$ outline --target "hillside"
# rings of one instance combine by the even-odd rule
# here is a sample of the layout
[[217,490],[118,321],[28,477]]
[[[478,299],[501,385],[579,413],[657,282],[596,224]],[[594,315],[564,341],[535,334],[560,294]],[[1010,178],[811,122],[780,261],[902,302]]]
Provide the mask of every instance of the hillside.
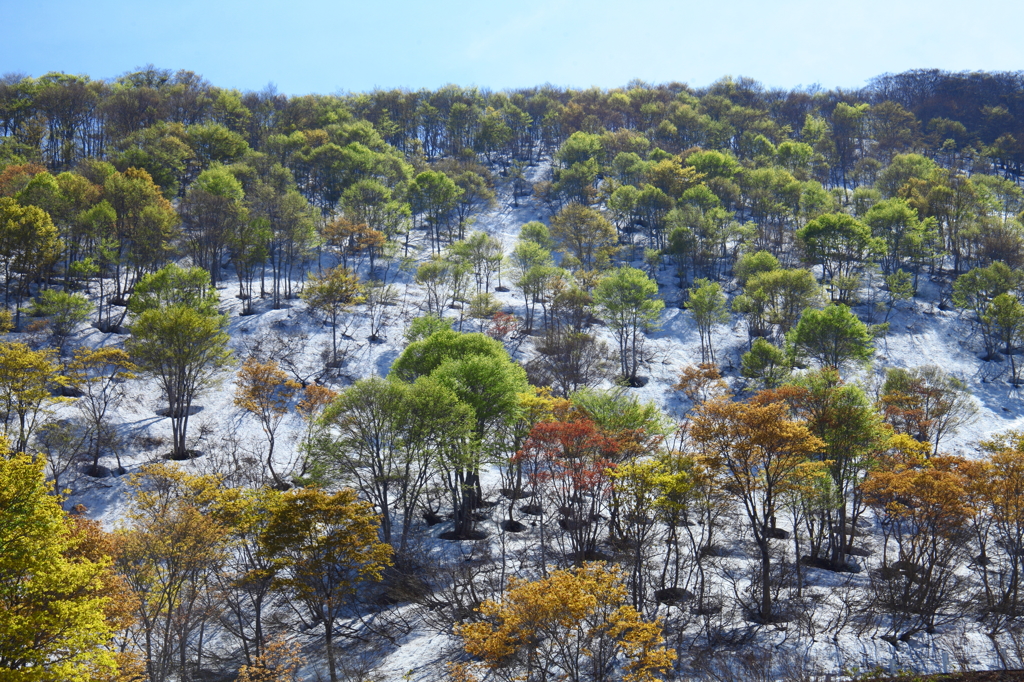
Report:
[[[664,679],[791,679],[897,669],[925,673],[1021,666],[1020,546],[1024,445],[1018,357],[1024,338],[1024,201],[1016,143],[1018,82],[1008,74],[915,73],[882,78],[862,93],[786,93],[726,79],[705,90],[635,83],[621,90],[484,93],[469,89],[296,98],[218,89],[190,75],[139,72],[112,83],[56,75],[1,84],[0,258],[12,318],[2,396],[15,396],[13,377],[36,377],[47,387],[32,406],[7,402],[5,436],[44,458],[65,507],[120,537],[109,545],[137,620],[111,633],[116,646],[139,654],[150,680],[230,679],[278,640],[295,646],[300,679],[446,679],[450,661],[481,673],[486,660],[452,626],[479,620],[483,601],[512,599],[516,586],[603,560],[639,619],[658,622],[676,660]],[[300,544],[284,538],[282,505],[296,503],[315,483],[331,493],[356,487],[370,520],[395,562],[377,575],[346,567],[329,602],[316,606],[299,577]],[[175,416],[152,354],[185,337],[146,331],[186,310],[226,335],[209,380]],[[83,411],[94,385],[74,376],[76,351],[126,348],[139,367],[102,385],[119,397],[95,422]],[[267,403],[246,405],[239,386],[244,362],[265,372]],[[128,94],[161,102],[158,120],[145,121]],[[622,675],[631,654],[616,648],[601,674]],[[70,300],[84,301],[62,340],[58,329]],[[972,109],[959,115],[956,84],[973,87]],[[520,660],[509,653],[490,675],[514,675]],[[332,576],[347,558],[334,556],[312,574]],[[537,651],[568,634],[526,636]],[[341,398],[330,408],[308,402],[330,389]],[[35,351],[48,370],[16,365]],[[182,519],[211,524],[194,536]],[[46,310],[48,291],[70,296]],[[202,560],[176,575],[181,559]]]

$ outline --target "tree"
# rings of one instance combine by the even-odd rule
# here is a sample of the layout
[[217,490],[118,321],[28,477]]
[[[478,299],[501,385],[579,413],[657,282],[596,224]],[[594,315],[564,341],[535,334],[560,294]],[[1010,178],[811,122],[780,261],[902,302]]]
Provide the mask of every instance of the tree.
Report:
[[168,416],[171,421],[173,443],[171,457],[178,460],[190,458],[186,438],[188,423],[193,401],[203,390],[213,384],[218,372],[228,364],[231,354],[227,346],[229,337],[225,330],[227,317],[216,314],[210,315],[183,304],[174,304],[167,307],[145,310],[131,326],[132,335],[125,345],[133,361],[140,367],[141,371],[157,380],[168,402]]
[[819,305],[820,289],[811,272],[804,269],[772,269],[755,274],[748,279],[744,287],[744,292],[733,300],[733,309],[747,316],[748,329],[751,337],[767,335],[774,328],[780,337],[785,334],[796,324],[805,309]]
[[970,496],[972,523],[981,552],[979,564],[984,567],[984,571],[979,571],[983,586],[990,637],[994,636],[1024,612],[1024,554],[1021,550],[1024,543],[1024,443],[1021,432],[1011,431],[981,443],[986,458],[977,463],[978,467],[966,472],[965,483]]
[[750,349],[741,356],[741,374],[745,377],[754,381],[759,388],[769,389],[778,387],[788,378],[791,372],[790,364],[784,350],[774,345],[762,338],[755,338]]
[[241,183],[226,167],[215,167],[202,172],[190,186],[181,203],[181,215],[187,238],[188,251],[194,264],[207,270],[214,285],[220,280],[220,266],[233,235],[248,223],[248,213],[243,203],[244,193]]
[[442,230],[448,224],[450,215],[457,205],[459,199],[464,191],[451,178],[439,171],[427,170],[417,175],[410,184],[408,192],[414,215],[422,215],[429,226],[432,250],[440,251]]
[[128,353],[121,349],[110,346],[106,346],[95,349],[78,348],[68,368],[68,382],[82,393],[75,405],[88,421],[90,428],[90,450],[93,458],[91,472],[99,476],[99,462],[104,445],[108,445],[111,430],[107,420],[107,413],[117,407],[126,397],[125,382],[136,377],[139,368],[130,361]]
[[11,457],[5,451],[0,458],[0,677],[13,682],[47,682],[51,680],[86,682],[117,674],[117,660],[109,646],[115,634],[114,624],[106,617],[112,601],[122,596],[115,590],[116,580],[111,573],[109,557],[93,555],[88,549],[84,529],[75,525],[61,509],[59,498],[52,496],[43,474],[44,462],[21,455]]
[[381,579],[384,568],[390,564],[391,547],[378,541],[378,522],[370,504],[359,500],[352,489],[344,489],[332,494],[316,488],[300,488],[288,492],[282,497],[261,537],[263,547],[273,559],[275,567],[275,587],[286,590],[304,606],[307,614],[314,622],[322,623],[331,682],[338,682],[338,674],[335,655],[335,620],[348,595],[354,593],[360,582]]
[[[597,682],[657,682],[656,674],[669,669],[675,657],[673,652],[664,647],[660,624],[642,621],[639,611],[625,604],[627,593],[618,570],[599,563],[588,563],[577,569],[556,571],[545,578],[531,582],[512,578],[501,602],[487,600],[478,608],[484,620],[456,625],[456,634],[462,638],[466,652],[480,660],[482,666],[499,679],[509,681],[541,682],[559,674],[573,680]],[[468,665],[457,670],[463,680],[475,680]],[[623,669],[617,670],[620,655],[625,661]]]
[[699,406],[693,420],[692,434],[699,447],[726,479],[726,488],[740,499],[759,552],[760,574],[754,585],[754,614],[760,622],[771,623],[775,615],[773,601],[770,542],[782,496],[798,484],[801,473],[806,469],[810,456],[824,445],[802,422],[789,419],[787,406],[782,402],[758,403],[736,403],[719,397]]
[[933,632],[943,615],[963,593],[962,581],[957,575],[957,567],[969,551],[968,524],[970,510],[967,506],[966,481],[957,458],[943,457],[926,460],[912,448],[907,451],[897,451],[869,475],[862,486],[866,501],[875,511],[882,526],[883,536],[882,566],[873,580],[880,604],[892,616],[886,639],[906,641],[919,630]]
[[798,356],[807,356],[814,360],[822,367],[833,367],[840,371],[849,366],[867,363],[871,358],[874,351],[871,335],[866,325],[857,318],[844,304],[833,304],[822,310],[806,309],[798,322],[787,336],[787,340],[792,346]]
[[0,259],[4,273],[4,302],[9,304],[11,292],[14,294],[16,311],[15,327],[20,326],[21,301],[28,293],[31,282],[40,276],[58,262],[63,247],[56,227],[47,213],[36,206],[21,206],[15,199],[0,196]]
[[138,317],[148,310],[156,310],[177,305],[183,305],[194,309],[203,314],[210,315],[216,314],[219,301],[217,293],[211,282],[209,273],[201,267],[182,268],[176,264],[172,263],[156,271],[145,275],[136,284],[128,304],[129,311]]
[[437,471],[439,461],[453,453],[460,453],[473,425],[471,409],[430,377],[422,377],[413,383],[371,377],[357,382],[341,394],[324,413],[325,437],[319,440],[314,451],[314,460],[331,478],[353,486],[381,512],[381,535],[384,542],[392,545],[400,558],[405,555],[418,507],[432,475]]
[[[846,214],[836,213],[819,216],[797,231],[796,235],[802,244],[810,261],[822,265],[824,278],[828,283],[853,276],[854,267],[885,254],[885,242],[880,238],[872,237],[869,226]],[[838,300],[834,291],[832,300]]]
[[984,323],[992,328],[993,335],[1001,344],[1005,355],[1009,357],[1011,364],[1011,384],[1018,385],[1018,369],[1014,352],[1024,332],[1024,307],[1014,295],[1005,293],[997,296],[990,302],[983,317]]
[[706,279],[697,279],[688,291],[687,307],[693,314],[698,327],[700,339],[702,362],[707,363],[715,363],[714,348],[711,342],[711,334],[714,327],[728,322],[728,309],[726,303],[726,297],[719,284],[713,283]]
[[410,344],[428,338],[438,331],[452,331],[452,327],[451,322],[433,314],[428,314],[412,319],[404,335],[405,343]]
[[362,302],[364,289],[355,273],[342,266],[337,266],[318,276],[312,276],[301,294],[310,310],[322,315],[331,326],[332,334],[332,363],[338,363],[337,330],[339,317],[353,306]]
[[33,308],[34,313],[48,317],[54,341],[57,346],[58,355],[63,355],[65,341],[77,327],[88,319],[92,310],[92,304],[81,294],[66,292],[50,289],[41,292]]
[[1,343],[0,348],[0,414],[2,418],[2,434],[17,452],[27,452],[30,440],[38,425],[41,417],[49,412],[52,407],[67,400],[53,395],[54,388],[66,384],[66,378],[59,373],[59,368],[53,361],[53,352],[48,350],[33,350],[23,343]]
[[932,442],[934,446],[933,453],[937,454],[942,437],[951,435],[974,420],[978,411],[974,397],[965,382],[934,365],[926,365],[909,369],[889,368],[882,386],[880,408],[886,421],[899,433],[904,433],[922,442]]
[[594,291],[594,301],[600,313],[617,337],[622,379],[631,385],[636,385],[644,334],[655,329],[665,302],[656,297],[658,290],[656,282],[651,280],[640,270],[626,266],[614,271],[600,281]]
[[282,420],[289,410],[289,402],[301,386],[280,369],[275,361],[262,362],[251,356],[244,361],[238,373],[234,401],[237,406],[254,416],[258,421],[268,441],[266,460],[268,469],[276,486],[286,488],[289,484],[274,468],[274,453],[277,430]]
[[522,367],[513,362],[500,342],[481,333],[463,334],[443,329],[424,339],[410,344],[392,366],[389,378],[411,381],[427,376],[469,408],[473,427],[466,443],[467,451],[459,456],[443,460],[445,485],[452,498],[456,535],[466,537],[473,528],[472,512],[482,499],[480,484],[480,469],[486,458],[502,454],[510,446],[501,437],[503,431],[519,417],[519,394],[527,389],[526,374]]
[[104,195],[114,214],[109,252],[105,258],[114,269],[115,298],[124,298],[143,274],[161,264],[168,254],[168,243],[178,222],[178,217],[169,201],[162,194],[147,171],[129,168],[122,173],[114,173],[107,178],[104,185]]
[[134,596],[138,626],[132,634],[136,646],[144,655],[149,681],[160,682],[173,678],[188,679],[195,667],[200,667],[208,624],[219,614],[220,606],[214,599],[213,582],[228,555],[229,521],[236,503],[234,491],[224,490],[222,478],[213,475],[193,476],[174,465],[158,464],[144,467],[130,479],[131,499],[127,515],[130,525],[117,531],[115,564]]
[[1024,276],[1018,271],[1012,269],[1002,262],[997,261],[984,268],[975,268],[957,278],[954,283],[952,301],[957,307],[969,310],[974,314],[981,328],[987,360],[994,357],[998,340],[994,318],[987,315],[990,303],[999,296],[1016,291],[1024,282]]
[[584,270],[593,270],[605,261],[614,251],[617,240],[617,234],[613,226],[596,210],[573,202],[564,208],[551,220],[551,236],[564,252],[573,256]]

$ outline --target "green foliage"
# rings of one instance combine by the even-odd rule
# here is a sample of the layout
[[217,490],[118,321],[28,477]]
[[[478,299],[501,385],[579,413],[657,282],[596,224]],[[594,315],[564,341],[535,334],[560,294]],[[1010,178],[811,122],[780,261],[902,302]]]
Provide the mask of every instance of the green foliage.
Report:
[[886,251],[885,242],[879,238],[872,237],[870,227],[846,214],[833,213],[819,216],[797,231],[796,236],[803,246],[810,261],[822,265],[826,281],[852,275],[855,267],[883,255]]
[[805,309],[820,304],[820,288],[811,272],[804,269],[780,269],[762,272],[751,277],[745,285],[743,294],[733,299],[733,310],[747,316],[748,326],[751,336],[762,336],[768,333],[773,325],[782,335],[791,329]]
[[604,264],[609,256],[614,252],[617,239],[617,234],[613,226],[595,209],[573,202],[561,210],[551,221],[551,235],[562,251],[576,258],[584,270],[593,270]]
[[168,401],[168,413],[172,426],[173,447],[172,458],[185,460],[188,456],[186,437],[190,410],[194,399],[202,390],[213,383],[219,371],[228,365],[232,354],[227,346],[229,338],[226,332],[227,320],[225,316],[207,313],[180,303],[163,308],[150,308],[141,313],[131,327],[132,334],[125,347],[142,372],[156,379]]
[[641,359],[644,335],[657,327],[658,321],[665,304],[658,296],[657,283],[650,279],[640,270],[627,266],[613,271],[599,282],[593,293],[595,305],[608,326],[615,333],[618,343],[622,376],[625,381],[635,384]]
[[780,269],[781,266],[778,259],[770,252],[762,250],[762,251],[744,253],[736,262],[733,269],[733,273],[741,285],[745,285],[749,279],[763,272],[767,272]]
[[446,320],[434,314],[427,314],[415,318],[411,321],[404,335],[406,343],[409,344],[425,339],[431,336],[436,332],[445,330],[452,331],[452,325],[451,320]]
[[63,349],[64,342],[77,327],[88,319],[93,308],[92,304],[81,294],[48,289],[41,292],[33,307],[33,313],[48,317],[53,336],[59,349]]
[[553,247],[553,243],[551,237],[549,229],[544,223],[537,221],[532,221],[523,225],[520,230],[519,239],[523,241],[530,241],[534,242],[543,248],[550,251]]
[[871,335],[866,325],[855,316],[846,305],[834,304],[821,310],[809,309],[805,310],[796,326],[787,335],[787,340],[792,346],[798,357],[805,356],[815,361],[823,368],[830,367],[840,371],[852,365],[865,364],[870,360],[874,352]]
[[215,315],[219,301],[216,290],[211,286],[209,273],[202,268],[196,267],[184,268],[172,263],[155,272],[144,276],[137,284],[127,307],[136,317],[148,310],[161,310],[177,305],[186,306],[206,315]]
[[707,363],[715,363],[714,347],[711,342],[711,334],[714,327],[727,323],[729,318],[726,296],[718,283],[713,283],[706,279],[697,279],[688,291],[688,298],[686,306],[692,313],[697,324],[700,338],[702,362]]
[[9,457],[7,452],[0,456],[0,677],[11,682],[48,682],[52,680],[88,682],[116,673],[116,660],[109,646],[115,633],[105,614],[113,598],[109,556],[93,556],[83,551],[85,538],[61,508],[59,499],[50,494],[50,487],[44,479],[44,461],[23,456]]
[[421,376],[429,375],[447,360],[479,355],[499,359],[508,357],[507,352],[499,341],[480,333],[472,333],[464,334],[443,328],[424,338],[410,343],[391,367],[391,373],[401,380],[412,381]]
[[772,344],[764,338],[755,338],[750,349],[741,356],[741,374],[754,382],[757,387],[769,389],[778,387],[787,380],[791,372],[791,363],[784,350]]

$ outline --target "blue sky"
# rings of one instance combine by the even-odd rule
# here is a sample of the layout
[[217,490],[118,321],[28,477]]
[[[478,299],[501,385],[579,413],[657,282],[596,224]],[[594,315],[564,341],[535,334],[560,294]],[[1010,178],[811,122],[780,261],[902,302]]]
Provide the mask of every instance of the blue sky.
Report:
[[679,81],[702,87],[725,75],[753,77],[769,86],[861,87],[871,76],[917,68],[957,70],[1024,70],[1024,44],[1018,33],[1024,22],[1024,2],[1005,0],[958,3],[888,0],[857,0],[845,3],[808,2],[804,0],[607,1],[527,0],[333,2],[310,0],[271,2],[227,0],[180,0],[176,2],[0,0],[0,15],[5,28],[0,45],[0,72],[37,76],[56,70],[109,79],[148,62],[162,68],[194,70],[218,86],[257,91],[272,82],[285,94],[367,91],[376,87],[436,88],[447,83],[501,89],[543,84],[615,87],[637,78],[651,82]]

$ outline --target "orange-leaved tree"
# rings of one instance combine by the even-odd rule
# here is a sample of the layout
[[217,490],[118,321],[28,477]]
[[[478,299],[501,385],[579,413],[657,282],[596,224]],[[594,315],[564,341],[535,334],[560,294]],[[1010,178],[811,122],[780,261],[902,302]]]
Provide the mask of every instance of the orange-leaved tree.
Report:
[[[664,647],[660,622],[645,622],[633,607],[626,605],[627,593],[619,569],[594,561],[576,569],[555,571],[549,577],[531,582],[512,578],[502,602],[487,600],[478,608],[484,620],[456,625],[454,632],[463,639],[465,652],[481,660],[480,664],[500,680],[534,682],[554,678],[599,682],[657,682],[656,674],[669,668],[675,657],[674,652]],[[472,665],[455,666],[455,677],[473,681]]]
[[275,470],[273,460],[277,430],[282,420],[289,410],[289,403],[301,386],[297,382],[290,380],[285,372],[280,369],[273,359],[264,363],[253,357],[246,359],[238,373],[234,401],[235,405],[252,414],[258,421],[268,441],[266,460],[268,469],[276,486],[287,489],[289,483]]
[[969,507],[962,459],[949,456],[928,458],[929,444],[916,442],[904,434],[892,438],[892,447],[880,466],[869,474],[862,486],[866,501],[875,511],[883,530],[882,566],[871,581],[879,604],[890,617],[886,638],[890,641],[905,640],[920,630],[933,631],[941,622],[941,616],[958,599],[963,590],[963,581],[956,572],[970,547],[970,531],[968,523],[973,511]]
[[740,499],[760,554],[760,579],[752,585],[757,599],[753,607],[755,617],[762,622],[771,622],[774,617],[773,607],[770,540],[775,536],[775,517],[780,508],[783,496],[800,485],[805,476],[811,455],[824,447],[824,443],[810,432],[803,422],[790,419],[788,406],[780,401],[760,404],[756,401],[744,403],[718,398],[703,403],[694,414],[691,434],[698,448],[725,480],[725,487]]

